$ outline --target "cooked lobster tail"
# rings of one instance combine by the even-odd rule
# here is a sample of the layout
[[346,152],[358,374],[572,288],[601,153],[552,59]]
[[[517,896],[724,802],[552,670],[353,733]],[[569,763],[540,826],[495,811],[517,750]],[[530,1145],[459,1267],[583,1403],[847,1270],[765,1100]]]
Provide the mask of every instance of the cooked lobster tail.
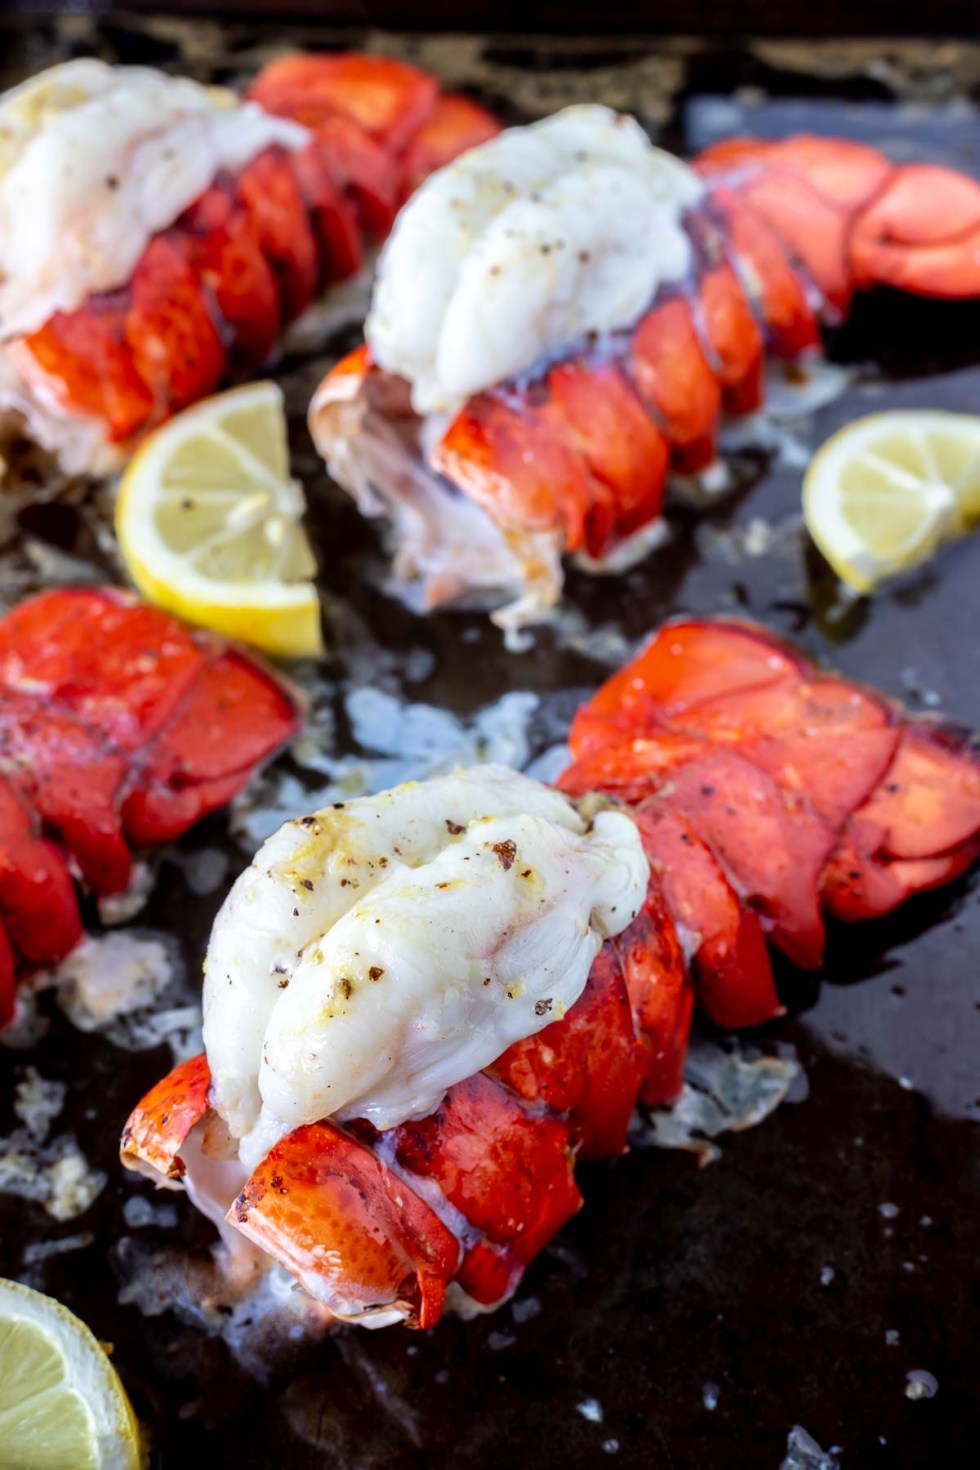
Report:
[[[670,1102],[679,1093],[693,998],[676,936],[654,881],[645,908],[629,928],[601,951],[582,996],[563,1018],[507,1050],[490,1069],[450,1088],[435,1113],[380,1133],[364,1123],[343,1128],[327,1122],[301,1127],[276,1144],[251,1173],[225,1219],[288,1268],[332,1312],[370,1326],[398,1320],[423,1328],[438,1319],[450,1282],[461,1300],[489,1308],[512,1294],[528,1264],[582,1203],[574,1178],[574,1159],[606,1157],[624,1152],[627,1127],[638,1096],[651,1104]],[[122,1157],[129,1166],[173,1178],[183,1174],[180,1150],[196,1125],[207,1131],[206,1057],[177,1068],[136,1107],[123,1134]]]
[[[29,396],[57,406],[53,438],[76,418],[95,425],[106,453],[217,388],[226,379],[246,376],[271,356],[283,332],[327,285],[359,273],[368,247],[384,238],[406,193],[429,171],[498,129],[488,113],[463,99],[443,97],[434,78],[408,65],[378,56],[291,56],[272,63],[257,77],[248,96],[268,113],[299,122],[307,131],[306,143],[268,145],[238,169],[220,171],[200,197],[149,240],[130,278],[68,310],[56,311],[40,327],[6,341],[6,351]],[[70,469],[103,463],[87,444],[88,457],[72,464],[68,442],[47,445],[62,452]]]
[[[798,361],[819,351],[821,327],[843,321],[857,292],[881,285],[930,296],[963,299],[980,295],[980,182],[945,167],[895,164],[873,148],[839,139],[800,136],[774,143],[742,139],[717,145],[695,160],[677,226],[688,243],[689,265],[686,275],[661,282],[634,321],[529,350],[519,372],[495,382],[489,372],[460,408],[455,397],[447,421],[413,416],[406,387],[390,367],[392,291],[367,327],[371,353],[346,359],[325,379],[311,405],[310,426],[328,465],[369,514],[392,513],[401,536],[399,567],[423,580],[431,605],[495,581],[498,595],[519,594],[496,618],[504,627],[535,619],[557,599],[562,552],[601,560],[658,521],[668,473],[701,474],[714,465],[721,414],[746,414],[763,405],[765,357]],[[545,322],[563,312],[569,287],[542,283],[521,315]],[[471,368],[487,328],[476,319],[453,359]],[[563,249],[580,223],[573,209],[550,225]],[[469,534],[456,545],[460,492],[471,504]],[[459,302],[452,299],[441,329],[460,342]],[[478,519],[494,564],[472,555]],[[449,359],[447,339],[440,336],[435,363],[441,373]],[[413,336],[404,360],[407,375],[421,350]],[[650,167],[681,168],[653,150]],[[430,197],[423,195],[410,207],[419,219]],[[420,235],[406,230],[406,254]],[[599,292],[598,275],[580,293]]]
[[[512,1045],[487,1070],[451,1087],[434,1113],[380,1132],[365,1122],[309,1124],[281,1138],[244,1183],[225,1219],[288,1268],[335,1314],[377,1325],[397,1320],[424,1327],[437,1319],[447,1295],[465,1309],[491,1306],[510,1294],[530,1260],[579,1205],[573,1162],[622,1153],[634,1103],[667,1104],[680,1092],[693,997],[724,1028],[759,1025],[782,1012],[766,944],[808,969],[821,963],[826,919],[872,918],[964,871],[980,849],[980,762],[969,740],[919,719],[855,684],[817,670],[807,657],[758,627],[734,622],[683,620],[668,625],[576,715],[571,734],[574,761],[559,782],[567,793],[606,792],[632,810],[651,866],[645,905],[627,929],[603,944],[580,998],[542,1031]],[[124,1162],[159,1176],[179,1177],[191,1131],[213,1150],[207,1062],[203,1056],[177,1069],[136,1107],[123,1138]]]
[[81,937],[81,921],[72,871],[99,898],[123,891],[131,879],[132,849],[172,840],[200,818],[226,804],[247,782],[255,769],[297,730],[298,706],[286,689],[254,660],[115,589],[73,589],[45,593],[22,604],[0,620],[0,918],[0,1025],[11,1016],[15,968],[8,939],[21,967],[49,966],[63,958]]
[[[742,138],[723,143],[699,156],[693,164],[708,186],[707,196],[689,223],[702,245],[699,275],[688,299],[655,303],[633,331],[627,361],[632,384],[655,423],[667,436],[676,468],[683,473],[704,469],[714,459],[719,412],[744,413],[762,405],[762,353],[793,359],[819,348],[821,323],[834,324],[846,317],[855,292],[886,284],[916,294],[962,299],[980,295],[980,183],[949,168],[895,164],[874,148],[840,139],[801,136],[771,143]],[[722,226],[717,237],[709,227],[711,221]]]

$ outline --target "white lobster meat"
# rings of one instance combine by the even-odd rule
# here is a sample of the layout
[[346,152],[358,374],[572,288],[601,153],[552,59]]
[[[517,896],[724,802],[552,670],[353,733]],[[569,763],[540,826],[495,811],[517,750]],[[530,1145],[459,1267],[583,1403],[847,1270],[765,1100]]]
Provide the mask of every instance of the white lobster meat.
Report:
[[637,121],[597,104],[572,107],[532,125],[507,131],[433,175],[402,211],[381,256],[375,294],[365,334],[377,365],[410,381],[413,406],[418,413],[457,411],[471,394],[530,369],[535,363],[587,333],[609,332],[631,324],[663,284],[684,279],[691,266],[691,245],[681,226],[682,210],[700,197],[704,189],[694,172],[652,145]]
[[113,289],[128,280],[153,234],[168,226],[203,193],[222,169],[237,171],[271,144],[296,149],[308,142],[308,130],[224,91],[141,67],[113,67],[94,59],[81,59],[52,68],[5,95],[0,103],[0,340],[37,330],[54,311],[73,311],[91,294]]
[[649,873],[635,825],[620,812],[599,810],[590,823],[564,796],[503,767],[485,766],[353,801],[287,824],[267,842],[232,891],[216,921],[207,958],[205,1032],[215,1105],[240,1143],[242,1162],[254,1165],[285,1133],[322,1117],[364,1118],[381,1130],[430,1111],[452,1084],[483,1069],[515,1041],[534,1034],[562,1015],[580,995],[602,941],[626,928],[642,904]]

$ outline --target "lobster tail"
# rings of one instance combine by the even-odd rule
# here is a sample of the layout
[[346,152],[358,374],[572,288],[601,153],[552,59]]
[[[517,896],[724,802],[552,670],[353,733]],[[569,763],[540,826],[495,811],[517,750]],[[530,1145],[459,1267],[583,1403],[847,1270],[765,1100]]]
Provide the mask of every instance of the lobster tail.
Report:
[[[443,97],[433,76],[380,56],[288,56],[272,63],[255,79],[237,137],[229,129],[202,194],[188,197],[145,239],[142,252],[129,271],[102,271],[96,290],[76,289],[68,264],[57,296],[63,308],[0,337],[14,385],[4,393],[32,432],[76,470],[114,463],[119,447],[231,378],[246,376],[269,358],[284,331],[328,284],[356,275],[364,265],[368,246],[385,238],[401,203],[427,172],[498,130],[489,113],[462,98]],[[190,105],[179,83],[154,79],[161,98],[159,126],[165,142],[171,104],[183,129],[172,146],[182,151],[178,167],[193,178],[201,173],[179,109]],[[92,204],[92,217],[110,225],[132,180],[109,174],[106,197]],[[96,99],[117,84],[124,102],[127,73],[86,62],[85,82]],[[227,112],[198,89],[202,135],[219,130]],[[111,259],[112,228],[104,228],[88,258]]]
[[[915,719],[876,694],[818,669],[801,653],[750,623],[686,619],[668,624],[578,712],[570,734],[574,760],[558,784],[574,797],[602,791],[631,811],[650,867],[644,901],[630,923],[603,943],[578,999],[541,1029],[512,1043],[487,1069],[449,1086],[433,1111],[379,1130],[362,1119],[304,1125],[276,1143],[252,1174],[226,1218],[287,1268],[332,1312],[374,1325],[399,1320],[421,1327],[435,1322],[447,1297],[465,1309],[492,1307],[512,1292],[528,1264],[581,1203],[573,1172],[575,1161],[619,1155],[635,1104],[668,1106],[680,1093],[693,1001],[726,1029],[760,1025],[782,1013],[767,945],[774,945],[801,969],[821,963],[826,920],[857,920],[886,914],[908,897],[956,878],[980,852],[980,764],[970,737]],[[207,1061],[202,1058],[177,1070],[136,1108],[123,1137],[123,1160],[158,1176],[179,1177],[188,1130],[208,1126]],[[544,999],[534,1012],[548,1017],[554,1002]],[[465,827],[446,819],[453,842]],[[603,811],[592,796],[579,811]]]
[[[408,205],[384,254],[356,388],[350,359],[328,374],[311,404],[310,429],[333,474],[368,514],[392,514],[399,537],[398,573],[423,578],[428,605],[492,585],[505,605],[493,616],[506,629],[540,618],[557,599],[563,553],[618,567],[655,544],[668,472],[701,475],[706,489],[723,483],[714,471],[721,415],[749,413],[762,406],[765,355],[795,363],[819,351],[821,327],[843,321],[857,292],[884,284],[920,294],[964,298],[980,295],[980,183],[949,169],[893,163],[872,147],[839,139],[800,136],[777,142],[738,139],[712,147],[688,169],[630,132],[630,120],[620,117],[613,180],[630,164],[635,207],[617,224],[579,201],[594,196],[609,143],[610,113],[598,108],[569,110],[460,159]],[[555,153],[552,166],[563,187],[520,173],[567,135],[569,151],[586,136],[590,149]],[[656,229],[640,224],[645,189],[655,183],[661,212]],[[468,241],[462,256],[448,243],[435,282],[429,240]],[[457,537],[463,499],[469,501],[468,537]]]
[[[24,966],[52,965],[64,957],[82,936],[79,906],[68,864],[77,869],[89,890],[101,898],[124,890],[131,878],[132,848],[170,840],[243,789],[257,766],[289,739],[298,722],[296,703],[276,679],[247,657],[114,589],[70,589],[41,594],[0,619],[0,910],[6,935]],[[9,1011],[6,950],[0,953],[0,1012]]]
[[648,1067],[648,1049],[637,1033],[619,945],[607,944],[595,960],[583,995],[562,1019],[556,1020],[536,1036],[516,1042],[493,1064],[492,1073],[528,1104],[537,1104],[568,1118],[582,1158],[612,1157],[625,1151],[627,1127]]

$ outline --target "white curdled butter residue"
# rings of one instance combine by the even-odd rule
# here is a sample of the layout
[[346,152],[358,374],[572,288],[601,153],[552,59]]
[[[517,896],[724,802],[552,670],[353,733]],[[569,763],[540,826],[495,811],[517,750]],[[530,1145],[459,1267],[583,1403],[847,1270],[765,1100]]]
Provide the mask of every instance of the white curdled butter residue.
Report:
[[448,1087],[489,1065],[511,1044],[544,1028],[579,998],[602,940],[625,929],[642,904],[649,872],[634,823],[623,813],[600,809],[590,823],[564,796],[505,767],[486,765],[346,803],[289,823],[269,839],[237,882],[216,920],[207,957],[204,1033],[217,1108],[240,1143],[241,1161],[250,1169],[278,1139],[300,1125],[328,1117],[366,1118],[381,1130],[433,1110]]
[[633,324],[662,284],[683,279],[691,266],[690,245],[681,225],[682,212],[700,198],[704,188],[691,169],[652,145],[636,120],[599,105],[574,106],[532,125],[508,130],[434,174],[403,209],[382,254],[365,336],[379,366],[409,380],[416,412],[455,412],[475,392],[518,375],[585,334],[613,331]]
[[221,169],[239,170],[267,146],[302,147],[309,135],[303,127],[267,114],[255,103],[239,102],[231,93],[141,67],[114,67],[90,58],[57,65],[0,97],[0,342],[38,329],[56,310],[73,311],[92,293],[115,289],[128,280],[153,234],[168,226],[209,187]]

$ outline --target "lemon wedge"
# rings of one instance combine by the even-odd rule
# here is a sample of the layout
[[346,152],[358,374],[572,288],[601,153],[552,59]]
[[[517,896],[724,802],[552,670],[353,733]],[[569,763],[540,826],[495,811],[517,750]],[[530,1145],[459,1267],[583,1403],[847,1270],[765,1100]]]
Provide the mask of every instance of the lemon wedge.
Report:
[[890,411],[865,417],[842,428],[821,447],[809,465],[803,484],[803,513],[812,538],[841,580],[861,593],[868,593],[883,581],[929,559],[943,543],[972,529],[980,520],[980,417],[943,411]]
[[203,400],[155,430],[138,450],[122,478],[114,522],[125,565],[136,587],[148,600],[190,622],[254,645],[275,656],[298,657],[322,653],[319,600],[313,582],[316,566],[302,523],[306,503],[301,486],[290,477],[282,392],[275,383],[259,381]]
[[137,1470],[145,1463],[138,1425],[125,1391],[104,1350],[88,1328],[59,1302],[16,1282],[0,1279],[0,1470]]

